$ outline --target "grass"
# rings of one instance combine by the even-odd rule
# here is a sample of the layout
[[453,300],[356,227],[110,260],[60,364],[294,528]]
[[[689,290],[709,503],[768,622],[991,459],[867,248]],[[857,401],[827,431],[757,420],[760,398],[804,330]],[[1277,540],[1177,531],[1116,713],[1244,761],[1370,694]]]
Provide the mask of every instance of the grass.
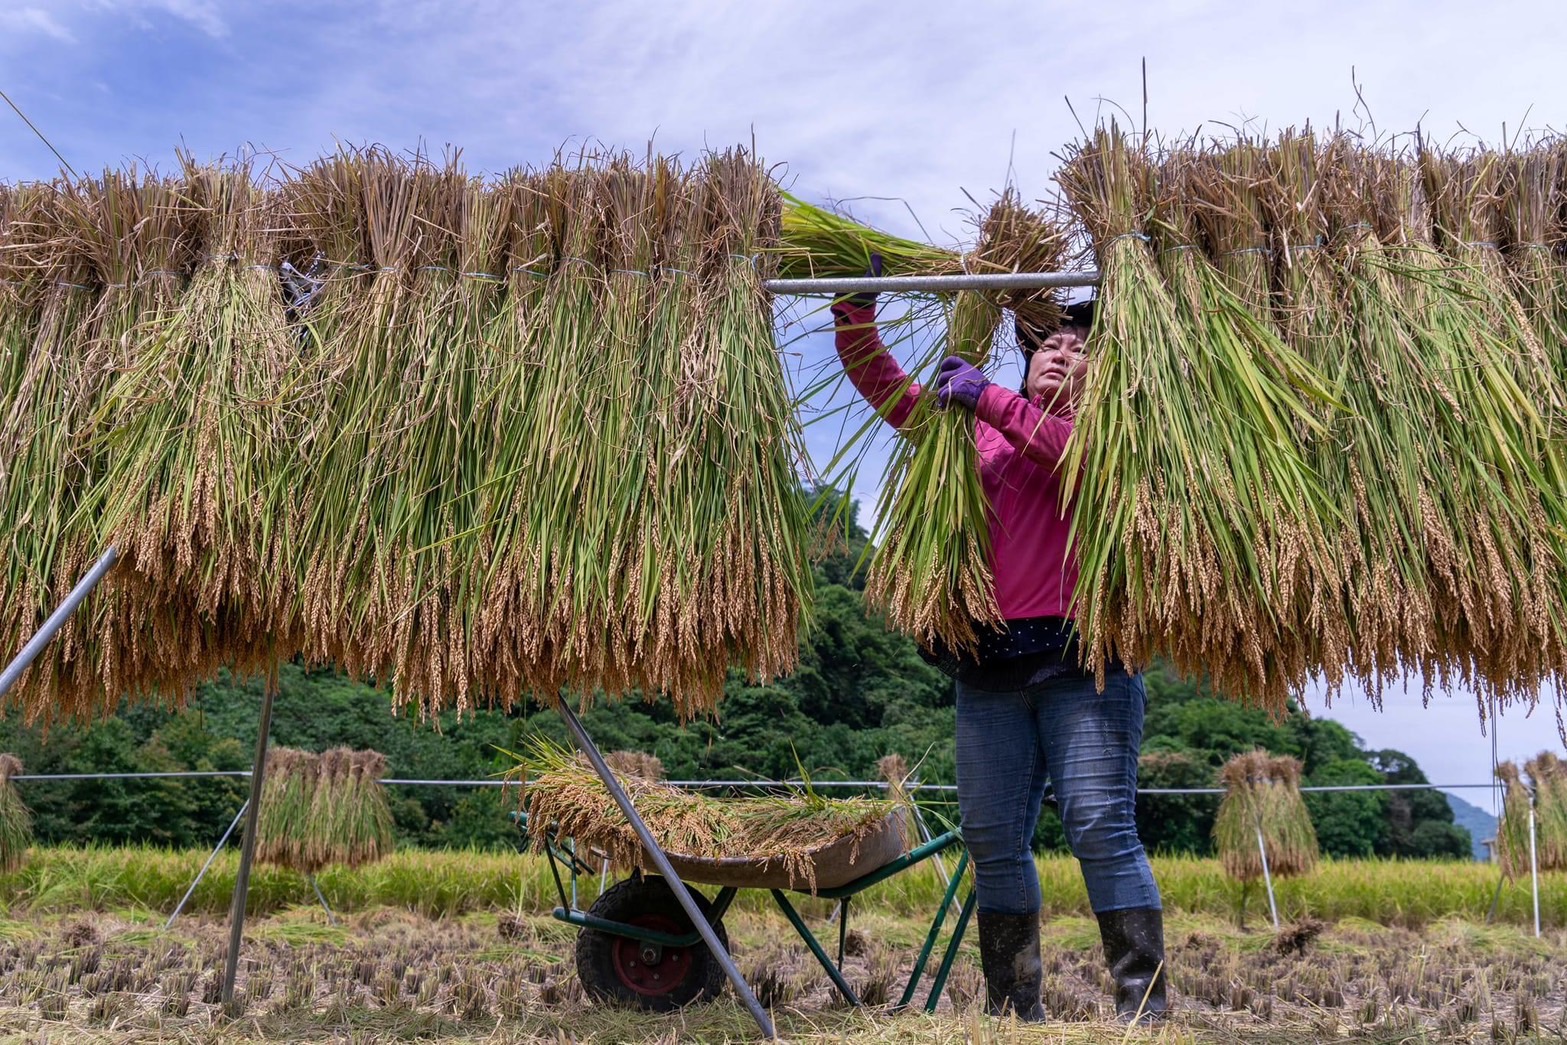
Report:
[[[729,1042],[757,1040],[755,1025],[729,990],[712,1003],[661,1016],[599,1005],[586,999],[571,956],[575,936],[546,916],[472,915],[434,920],[384,907],[344,916],[339,930],[327,933],[320,911],[292,910],[251,922],[232,1010],[219,1009],[217,972],[227,934],[222,919],[189,918],[170,933],[149,934],[135,912],[31,916],[27,934],[0,939],[0,1033],[8,1037],[226,1042],[327,1039],[372,1042],[441,1039],[494,1042]],[[890,1013],[878,1003],[858,1012],[841,1006],[822,972],[775,912],[741,910],[725,918],[737,963],[788,1042],[1109,1042],[1130,1040],[1172,1043],[1295,1042],[1559,1041],[1563,1028],[1562,932],[1538,942],[1516,927],[1484,927],[1448,918],[1417,932],[1350,920],[1332,924],[1300,922],[1284,933],[1241,931],[1210,915],[1171,914],[1167,933],[1175,1014],[1168,1026],[1130,1036],[1110,1019],[1097,926],[1086,916],[1052,916],[1043,927],[1044,1000],[1052,1021],[1032,1028],[986,1018],[976,1003],[983,993],[972,937],[964,946],[936,1012]],[[843,972],[863,998],[897,997],[917,951],[925,919],[867,909],[852,921]],[[822,913],[807,914],[820,933]]]
[[[558,902],[548,865],[540,855],[485,852],[402,850],[357,871],[333,866],[322,871],[317,879],[333,910],[350,913],[385,906],[436,918],[480,913],[520,916],[548,913]],[[1484,922],[1500,877],[1496,867],[1482,863],[1323,859],[1311,875],[1276,883],[1281,918],[1357,919],[1393,927],[1417,929],[1450,917]],[[0,901],[13,915],[125,909],[172,912],[208,854],[152,848],[38,848],[21,871],[0,876]],[[1221,919],[1235,918],[1241,893],[1216,859],[1155,855],[1152,864],[1168,910]],[[887,880],[856,899],[856,907],[896,917],[920,917],[934,910],[944,887],[929,863]],[[1089,910],[1078,865],[1070,856],[1037,857],[1046,915],[1087,917]],[[258,865],[252,873],[249,911],[266,914],[317,903],[307,880],[295,872]],[[220,915],[227,911],[239,859],[232,850],[220,855],[186,907],[193,913]],[[1541,918],[1546,927],[1567,928],[1567,875],[1552,873],[1541,877]],[[1495,922],[1514,926],[1532,923],[1528,878],[1503,887]],[[742,910],[761,910],[770,902],[762,893],[742,892],[737,902]],[[800,896],[800,909],[825,916],[829,903]],[[597,878],[579,882],[584,906],[597,895]],[[1254,887],[1252,917],[1259,911]]]

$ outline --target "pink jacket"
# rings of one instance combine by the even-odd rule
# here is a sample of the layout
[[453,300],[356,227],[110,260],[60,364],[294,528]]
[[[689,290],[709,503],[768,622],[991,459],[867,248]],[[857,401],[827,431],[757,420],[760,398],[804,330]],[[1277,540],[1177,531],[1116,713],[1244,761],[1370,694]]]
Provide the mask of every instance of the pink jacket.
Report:
[[[1009,620],[1046,616],[1074,617],[1071,603],[1079,568],[1068,542],[1071,506],[1063,503],[1058,465],[1074,423],[1070,417],[1051,414],[1006,388],[992,384],[982,394],[976,412],[976,438],[982,484],[990,504],[990,535],[997,602],[1003,617]],[[922,390],[911,382],[900,397],[909,377],[889,355],[875,328],[875,307],[838,303],[833,308],[840,317],[835,336],[837,352],[854,386],[893,426],[902,427]]]

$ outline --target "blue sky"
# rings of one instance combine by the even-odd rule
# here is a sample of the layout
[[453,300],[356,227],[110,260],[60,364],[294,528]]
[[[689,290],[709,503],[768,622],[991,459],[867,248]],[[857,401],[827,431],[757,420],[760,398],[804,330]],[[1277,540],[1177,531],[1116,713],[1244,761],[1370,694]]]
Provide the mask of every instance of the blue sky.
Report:
[[[752,141],[808,199],[851,200],[856,215],[903,233],[955,244],[967,235],[965,189],[981,201],[1011,178],[1028,198],[1048,193],[1057,150],[1077,135],[1077,121],[1117,110],[1143,117],[1142,62],[1148,67],[1147,123],[1167,135],[1222,124],[1268,128],[1372,119],[1382,128],[1498,140],[1521,127],[1562,127],[1567,69],[1560,56],[1567,10],[1558,0],[1485,4],[1406,0],[1274,4],[1231,0],[1077,3],[914,0],[883,4],[833,0],[526,2],[167,0],[0,0],[0,84],[80,172],[141,158],[166,166],[181,143],[202,158],[254,147],[303,164],[340,141],[440,151],[456,145],[475,172],[546,162],[557,149],[593,141],[640,150],[651,137],[667,153]],[[1489,776],[1490,741],[1481,738],[1471,695],[1440,694],[1424,709],[1417,694],[1392,694],[1380,715],[1350,694],[1329,711],[1373,746],[1405,749],[1440,783],[1484,782]],[[0,109],[0,180],[49,177],[57,161],[12,113]],[[1520,708],[1503,716],[1497,732],[1501,757],[1523,758],[1560,741],[1548,706],[1527,719]],[[789,346],[801,374],[814,373],[828,350],[819,336]],[[874,463],[854,489],[871,510]],[[812,451],[824,451],[826,425],[814,430]],[[1001,379],[1016,380],[1010,359],[998,363]]]

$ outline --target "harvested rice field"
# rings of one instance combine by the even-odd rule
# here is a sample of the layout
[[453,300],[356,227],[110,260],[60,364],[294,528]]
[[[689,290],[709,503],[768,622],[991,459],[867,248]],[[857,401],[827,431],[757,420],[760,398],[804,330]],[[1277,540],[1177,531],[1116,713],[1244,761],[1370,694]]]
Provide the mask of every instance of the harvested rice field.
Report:
[[[227,922],[216,914],[186,916],[165,932],[165,912],[145,909],[72,910],[58,899],[50,905],[12,905],[10,920],[0,920],[0,1035],[8,1040],[399,1041],[433,1038],[499,1042],[754,1041],[754,1026],[733,996],[664,1016],[606,1008],[586,998],[572,961],[575,932],[555,921],[535,901],[509,911],[492,905],[441,918],[387,905],[339,913],[333,926],[319,907],[289,906],[249,920],[235,1008],[225,1013],[218,998]],[[1175,1018],[1159,1031],[1137,1033],[1132,1040],[1172,1042],[1287,1042],[1562,1041],[1567,1028],[1567,931],[1554,927],[1537,941],[1524,926],[1446,917],[1410,929],[1349,917],[1330,922],[1301,918],[1279,935],[1254,916],[1244,931],[1224,914],[1172,911],[1168,927]],[[1053,914],[1044,926],[1045,1002],[1055,1021],[1034,1029],[988,1019],[974,1003],[983,990],[974,947],[966,946],[936,1014],[888,1014],[925,934],[924,913],[896,914],[896,905],[868,905],[854,915],[845,966],[848,980],[873,1007],[861,1014],[847,1010],[780,915],[746,903],[724,919],[738,963],[772,1012],[784,1039],[804,1042],[1117,1041],[1125,1032],[1105,1016],[1105,980],[1094,921],[1080,914]],[[826,905],[807,901],[801,908],[824,938]]]

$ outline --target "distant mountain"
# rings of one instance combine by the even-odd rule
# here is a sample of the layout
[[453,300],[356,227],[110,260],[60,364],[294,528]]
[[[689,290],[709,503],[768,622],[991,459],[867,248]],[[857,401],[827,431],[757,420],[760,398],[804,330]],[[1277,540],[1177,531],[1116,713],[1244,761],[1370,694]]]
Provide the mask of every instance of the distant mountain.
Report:
[[1489,812],[1452,794],[1443,792],[1453,812],[1456,824],[1469,830],[1471,836],[1474,859],[1484,861],[1487,857],[1487,850],[1483,840],[1495,838],[1497,819]]

